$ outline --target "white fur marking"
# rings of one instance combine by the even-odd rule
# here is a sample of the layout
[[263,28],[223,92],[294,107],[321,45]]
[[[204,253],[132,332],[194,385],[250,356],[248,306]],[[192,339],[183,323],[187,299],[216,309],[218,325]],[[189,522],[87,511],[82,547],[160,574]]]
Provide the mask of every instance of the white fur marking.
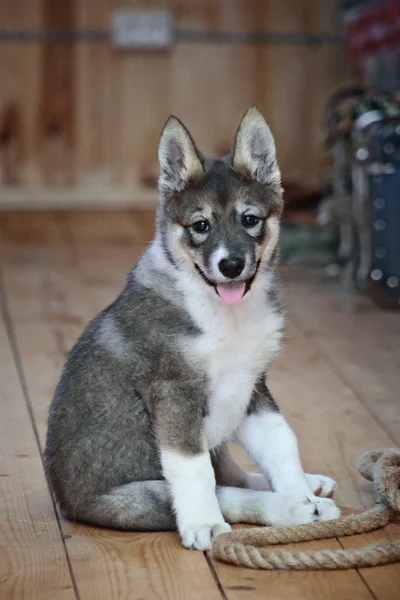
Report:
[[199,549],[206,549],[210,547],[214,535],[230,529],[225,523],[216,497],[214,472],[208,452],[193,456],[187,456],[169,449],[161,449],[161,460],[163,473],[171,488],[174,509],[175,509],[178,527],[184,545],[188,547],[195,547]]
[[[265,304],[265,295],[262,290],[255,291],[251,290],[250,297],[233,306],[224,305],[212,289],[208,290],[202,283],[192,282],[192,290],[197,286],[194,294],[186,294],[186,301],[189,312],[204,333],[196,338],[185,340],[185,353],[193,362],[206,367],[206,374],[210,384],[209,395],[208,415],[205,420],[205,435],[211,448],[230,438],[242,419],[251,397],[256,380],[279,350],[283,317]],[[262,283],[256,280],[253,285],[261,287]]]
[[100,324],[98,335],[98,342],[112,354],[116,358],[120,360],[126,358],[129,351],[129,344],[123,337],[117,325],[112,317],[108,316],[104,316]]
[[304,497],[313,495],[305,477],[300,461],[296,436],[281,413],[265,412],[245,417],[236,432],[236,438],[239,442],[249,453],[268,477],[275,491]]
[[221,273],[219,269],[219,264],[221,260],[228,257],[229,253],[227,247],[221,246],[214,251],[210,262],[211,272],[214,279],[218,281],[221,277]]

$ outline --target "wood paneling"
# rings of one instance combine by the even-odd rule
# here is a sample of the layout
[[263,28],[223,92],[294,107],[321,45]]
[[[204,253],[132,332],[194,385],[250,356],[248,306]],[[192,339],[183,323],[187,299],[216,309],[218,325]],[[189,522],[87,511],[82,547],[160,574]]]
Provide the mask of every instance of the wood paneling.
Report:
[[[75,58],[74,45],[67,43],[58,42],[41,45],[40,100],[40,109],[38,126],[40,161],[40,166],[45,182],[51,185],[71,185],[73,181],[75,99]],[[73,0],[64,0],[58,3],[51,0],[43,0],[43,26],[45,30],[59,31],[65,29],[73,29],[75,22]]]
[[[37,203],[96,201],[113,204],[154,198],[157,175],[157,142],[162,125],[172,111],[187,124],[205,153],[220,155],[229,151],[238,121],[246,108],[255,102],[261,107],[275,134],[284,180],[296,180],[306,185],[316,185],[319,176],[322,111],[329,94],[350,78],[343,48],[331,45],[309,47],[284,45],[267,46],[191,43],[178,43],[168,52],[148,53],[119,52],[107,42],[84,42],[77,43],[25,44],[0,44],[0,204],[18,205],[22,199]],[[278,31],[319,32],[332,30],[332,14],[336,0],[247,0],[155,0],[151,2],[135,0],[66,0],[60,3],[49,0],[17,0],[0,2],[0,27],[10,29],[109,29],[113,11],[120,8],[168,8],[172,10],[179,28],[206,31]]]

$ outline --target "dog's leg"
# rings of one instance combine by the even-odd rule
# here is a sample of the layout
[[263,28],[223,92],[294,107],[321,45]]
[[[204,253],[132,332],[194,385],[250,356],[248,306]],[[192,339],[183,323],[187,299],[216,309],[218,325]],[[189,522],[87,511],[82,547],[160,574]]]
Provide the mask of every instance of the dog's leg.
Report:
[[202,397],[204,387],[200,381],[166,381],[153,384],[152,395],[152,404],[155,408],[155,427],[160,449],[160,455],[163,474],[169,484],[178,528],[184,546],[204,550],[211,548],[213,538],[220,533],[230,530],[230,526],[224,521],[216,495],[216,485],[215,476],[203,430],[203,408],[207,399]]
[[217,485],[264,491],[272,491],[272,487],[266,476],[261,473],[249,472],[245,471],[241,466],[237,464],[231,455],[227,444],[222,444],[217,451],[212,453],[212,461],[216,476]]
[[306,497],[313,493],[305,477],[300,461],[296,437],[281,413],[264,410],[245,417],[236,433],[236,437],[257,463],[265,474],[270,478],[273,488],[276,492],[287,493],[295,492],[300,496]]
[[[314,501],[316,497],[304,473],[301,465],[296,437],[278,408],[265,384],[263,389],[260,381],[257,386],[256,397],[252,399],[248,413],[244,418],[235,433],[237,441],[245,448],[260,467],[262,471],[270,480],[274,491],[301,499],[310,499]],[[330,503],[334,508],[332,514],[337,510],[332,500],[324,498],[319,501],[326,504]]]
[[186,455],[180,452],[161,448],[161,460],[164,474],[170,485],[177,522],[183,545],[189,548],[205,550],[211,547],[213,538],[220,533],[231,530],[229,525],[225,522],[220,509],[216,495],[216,483],[209,453],[207,450],[193,455]]
[[296,525],[335,518],[340,514],[333,502],[311,496],[311,499],[302,500],[292,495],[231,487],[217,487],[217,495],[223,516],[231,523],[249,523],[259,525]]
[[[217,485],[263,491],[274,491],[270,481],[263,473],[248,472],[235,462],[230,452],[227,444],[222,444],[215,453],[212,453],[212,461],[216,477]],[[305,477],[314,495],[320,497],[332,498],[337,485],[335,480],[326,476],[306,473]]]

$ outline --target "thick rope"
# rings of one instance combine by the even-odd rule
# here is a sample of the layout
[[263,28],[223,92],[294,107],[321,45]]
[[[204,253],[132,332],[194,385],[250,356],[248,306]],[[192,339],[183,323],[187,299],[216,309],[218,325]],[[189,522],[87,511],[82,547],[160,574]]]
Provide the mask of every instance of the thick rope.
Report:
[[372,531],[383,527],[393,520],[400,511],[400,451],[393,449],[383,449],[366,453],[359,459],[358,470],[363,477],[374,482],[379,502],[375,507],[363,513],[328,521],[318,522],[292,527],[272,527],[237,530],[217,536],[212,549],[212,557],[228,563],[255,569],[304,570],[340,569],[368,567],[387,564],[400,561],[400,541],[378,544],[347,550],[296,551],[286,550],[260,550],[258,547],[346,536]]

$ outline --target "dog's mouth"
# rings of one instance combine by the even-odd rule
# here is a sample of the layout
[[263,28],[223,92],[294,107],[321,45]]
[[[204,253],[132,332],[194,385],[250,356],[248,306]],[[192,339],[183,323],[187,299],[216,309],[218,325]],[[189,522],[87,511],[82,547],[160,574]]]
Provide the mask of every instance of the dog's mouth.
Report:
[[250,290],[258,271],[260,261],[258,261],[254,274],[248,280],[238,280],[220,283],[215,283],[209,279],[196,263],[195,268],[199,274],[208,285],[214,288],[218,296],[227,304],[234,304],[240,301]]

